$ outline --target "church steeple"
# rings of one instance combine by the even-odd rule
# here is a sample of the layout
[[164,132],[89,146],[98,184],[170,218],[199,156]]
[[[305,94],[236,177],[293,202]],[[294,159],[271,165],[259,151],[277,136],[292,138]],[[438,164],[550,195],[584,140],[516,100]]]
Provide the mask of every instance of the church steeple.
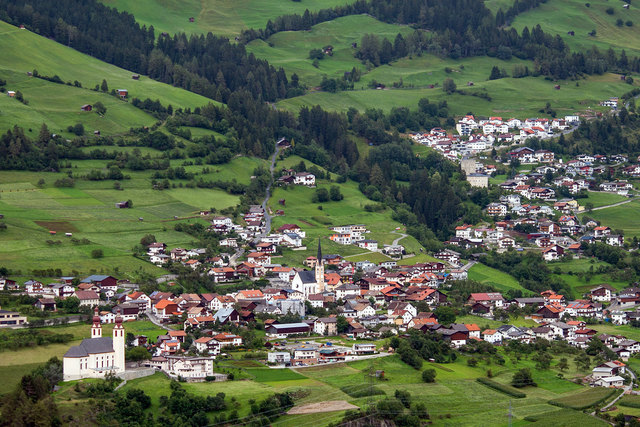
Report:
[[319,294],[324,292],[325,290],[324,264],[322,256],[321,244],[321,240],[319,238],[318,244],[317,259],[315,267],[316,291]]
[[99,314],[98,307],[96,306],[94,310],[93,323],[91,330],[91,338],[101,338],[102,336],[101,321]]

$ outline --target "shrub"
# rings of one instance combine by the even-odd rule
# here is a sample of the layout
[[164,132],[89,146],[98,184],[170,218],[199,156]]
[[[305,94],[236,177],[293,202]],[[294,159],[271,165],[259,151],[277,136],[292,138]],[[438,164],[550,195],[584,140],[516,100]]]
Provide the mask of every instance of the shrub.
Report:
[[385,395],[386,393],[378,387],[366,384],[355,384],[341,387],[342,391],[352,397],[356,398],[372,396],[377,395]]
[[530,369],[524,368],[516,372],[513,377],[511,384],[516,388],[520,388],[528,386],[538,386],[533,380]]
[[526,394],[515,389],[507,385],[504,385],[490,379],[486,378],[478,378],[477,381],[482,384],[497,391],[504,393],[515,398],[525,398]]
[[605,10],[605,12],[609,15],[613,15],[615,13],[613,8],[611,7],[610,7]]
[[91,257],[95,259],[104,257],[103,256],[103,250],[101,249],[95,249],[91,251]]
[[435,382],[435,379],[437,374],[435,370],[436,369],[426,369],[422,374],[422,380],[425,382],[430,383]]

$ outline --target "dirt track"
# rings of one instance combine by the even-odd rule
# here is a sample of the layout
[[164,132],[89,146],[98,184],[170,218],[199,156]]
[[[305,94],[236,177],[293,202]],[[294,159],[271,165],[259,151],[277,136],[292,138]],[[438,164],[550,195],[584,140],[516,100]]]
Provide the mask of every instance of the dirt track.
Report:
[[328,401],[309,404],[301,406],[297,406],[291,409],[287,414],[291,415],[302,414],[309,414],[327,412],[346,410],[353,409],[358,409],[358,407],[347,402],[343,400],[338,400],[336,401]]

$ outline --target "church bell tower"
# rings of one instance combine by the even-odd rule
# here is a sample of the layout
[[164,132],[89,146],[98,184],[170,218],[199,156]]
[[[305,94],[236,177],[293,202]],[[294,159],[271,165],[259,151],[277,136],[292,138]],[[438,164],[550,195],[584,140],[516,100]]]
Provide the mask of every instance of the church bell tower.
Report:
[[318,242],[317,261],[315,267],[316,291],[319,294],[325,292],[324,262],[322,255],[321,243],[320,238]]
[[101,338],[102,336],[101,321],[98,310],[98,307],[96,306],[94,311],[93,322],[91,330],[91,338]]
[[114,357],[114,364],[116,372],[124,372],[125,368],[125,331],[122,324],[122,318],[119,309],[115,319],[115,325],[113,331],[113,349],[115,354]]

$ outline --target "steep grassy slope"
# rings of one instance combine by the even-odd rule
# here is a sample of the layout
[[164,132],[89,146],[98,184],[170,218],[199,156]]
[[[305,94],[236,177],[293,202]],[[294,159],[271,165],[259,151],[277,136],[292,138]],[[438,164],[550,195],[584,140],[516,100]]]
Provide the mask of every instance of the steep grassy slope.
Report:
[[[414,31],[410,27],[383,23],[370,16],[364,15],[354,15],[340,18],[313,26],[310,31],[293,31],[277,33],[266,41],[256,40],[248,44],[247,50],[277,66],[281,66],[290,74],[296,72],[303,82],[312,86],[319,85],[323,75],[341,78],[345,71],[350,71],[354,67],[360,68],[364,72],[364,66],[354,56],[355,51],[352,47],[353,42],[360,44],[363,35],[369,33],[376,34],[380,38],[385,37],[392,42],[398,33],[408,34]],[[315,68],[308,56],[310,50],[323,48],[328,45],[333,46],[333,56],[325,55],[323,59],[319,61],[319,67]]]
[[[281,0],[268,1],[258,0],[105,0],[100,0],[105,4],[133,14],[138,22],[148,26],[153,25],[157,32],[180,33],[211,33],[232,36],[239,34],[243,29],[256,28],[264,28],[269,20],[273,20],[279,16],[292,13],[303,14],[305,10],[315,11],[350,3],[354,0],[305,0],[301,1]],[[190,17],[194,17],[194,22],[189,22]]]
[[[640,9],[637,4],[632,3],[628,10],[622,7],[627,2],[600,0],[594,0],[587,2],[580,0],[548,0],[537,8],[526,12],[516,17],[512,25],[520,31],[526,26],[532,28],[539,24],[544,31],[553,34],[558,34],[575,50],[585,50],[594,45],[603,51],[611,47],[618,50],[625,49],[628,55],[640,55]],[[618,18],[624,22],[622,26],[615,25]],[[588,35],[594,28],[597,32],[595,37]],[[614,13],[610,15],[605,11],[611,7]],[[575,36],[567,35],[569,31],[575,31]],[[631,21],[632,26],[627,26],[625,21]]]
[[0,22],[0,49],[4,59],[0,65],[0,72],[10,71],[23,74],[36,68],[40,74],[49,76],[58,75],[64,82],[77,80],[86,88],[92,88],[106,79],[110,89],[128,89],[130,98],[137,97],[143,99],[147,98],[158,99],[165,105],[171,104],[175,107],[195,107],[204,105],[211,101],[206,98],[176,87],[154,81],[143,76],[139,81],[132,80],[132,72],[113,66],[33,33],[26,30],[21,30],[4,22]]

